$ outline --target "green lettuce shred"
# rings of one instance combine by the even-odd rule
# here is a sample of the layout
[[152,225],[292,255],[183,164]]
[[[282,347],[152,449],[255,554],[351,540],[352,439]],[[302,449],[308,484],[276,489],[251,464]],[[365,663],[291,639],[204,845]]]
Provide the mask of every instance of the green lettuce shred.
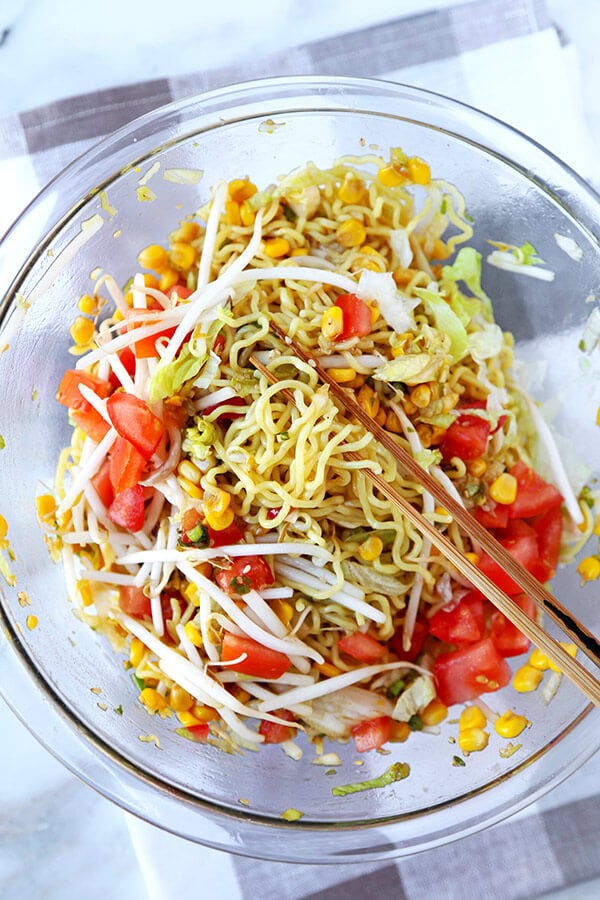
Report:
[[363,781],[335,787],[331,790],[334,796],[344,796],[355,793],[376,788],[381,788],[393,783],[405,779],[410,773],[410,766],[406,763],[394,763],[380,776],[375,778]]
[[206,361],[206,356],[199,357],[192,354],[187,343],[182,349],[176,359],[163,365],[158,366],[151,378],[149,395],[150,403],[154,403],[158,401],[177,394],[186,382],[197,376]]
[[182,449],[185,453],[189,453],[194,458],[202,461],[208,458],[217,436],[217,430],[213,423],[210,422],[200,415],[195,417],[195,425],[186,429],[184,439],[182,445]]
[[436,327],[442,334],[446,334],[450,339],[450,351],[453,363],[459,361],[465,354],[467,347],[467,332],[462,321],[443,296],[435,291],[423,288],[416,288],[415,292],[422,301],[429,315],[433,317]]

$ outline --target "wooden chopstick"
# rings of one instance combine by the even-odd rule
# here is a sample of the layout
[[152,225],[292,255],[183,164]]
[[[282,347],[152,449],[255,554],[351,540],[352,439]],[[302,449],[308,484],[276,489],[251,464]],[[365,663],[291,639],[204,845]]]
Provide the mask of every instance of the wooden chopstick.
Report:
[[[600,642],[580,623],[532,576],[424,469],[340,387],[314,357],[298,345],[272,321],[270,328],[298,357],[311,366],[322,381],[327,384],[346,412],[356,417],[388,450],[406,471],[438,500],[463,528],[530,595],[538,607],[547,613],[596,666],[600,665]],[[363,474],[371,480],[388,499],[400,508],[405,516],[451,561],[453,565],[543,651],[577,686],[594,703],[600,706],[600,683],[556,641],[531,619],[483,573],[478,569],[430,522],[383,479],[368,469],[362,469]],[[278,383],[277,377],[254,357],[250,357],[252,364],[273,383]],[[359,454],[347,452],[348,459],[363,460]],[[283,392],[293,403],[293,395],[288,391]]]

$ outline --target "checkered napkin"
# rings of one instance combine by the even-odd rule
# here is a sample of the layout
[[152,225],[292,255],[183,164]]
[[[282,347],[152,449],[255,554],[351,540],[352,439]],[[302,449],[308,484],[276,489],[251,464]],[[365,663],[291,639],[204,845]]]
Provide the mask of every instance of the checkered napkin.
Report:
[[[43,184],[92,143],[137,116],[167,102],[238,81],[277,74],[319,74],[385,77],[447,94],[502,118],[546,145],[587,178],[594,181],[593,153],[571,76],[569,50],[553,26],[543,0],[474,0],[288,49],[243,67],[237,66],[137,84],[64,100],[0,120],[0,234]],[[578,773],[532,809],[486,831],[400,861],[329,867],[260,862],[198,847],[127,816],[130,833],[151,900],[172,900],[187,895],[190,889],[212,891],[225,900],[259,897],[263,900],[383,898],[458,898],[524,898],[553,894],[574,897],[563,888],[580,884],[577,897],[600,897],[600,757],[596,756]]]

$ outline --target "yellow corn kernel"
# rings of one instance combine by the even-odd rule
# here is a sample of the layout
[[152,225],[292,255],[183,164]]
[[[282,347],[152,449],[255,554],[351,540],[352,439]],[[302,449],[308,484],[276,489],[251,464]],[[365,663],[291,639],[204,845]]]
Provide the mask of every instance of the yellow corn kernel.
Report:
[[406,162],[406,167],[408,174],[413,182],[416,184],[426,185],[430,183],[431,177],[431,173],[430,166],[423,160],[417,157],[410,157]]
[[327,340],[334,340],[338,335],[342,333],[344,324],[343,321],[343,310],[338,306],[332,306],[323,313],[321,324],[321,332]]
[[284,625],[288,625],[292,621],[294,610],[291,604],[280,598],[275,598],[271,603],[271,607],[276,616],[282,621]]
[[227,492],[218,488],[212,490],[207,495],[204,504],[205,513],[209,510],[213,515],[222,516],[230,506],[231,500],[231,495]]
[[[568,654],[571,658],[575,659],[577,654],[577,646],[573,643],[561,642],[560,643],[563,648]],[[558,667],[550,660],[548,660],[550,669],[556,672],[561,672],[562,670]]]
[[77,581],[77,589],[81,598],[84,608],[92,605],[94,601],[91,588],[89,583],[86,579],[81,579]]
[[[200,603],[199,592],[196,584],[190,582],[183,588],[182,593],[185,599],[196,607],[199,607]],[[205,574],[204,572],[201,574]]]
[[383,541],[376,535],[371,535],[360,545],[359,554],[364,561],[373,561],[379,558],[383,550]]
[[380,310],[377,301],[368,301],[367,305],[369,308],[371,319],[371,325],[373,325],[377,322],[380,317]]
[[474,477],[479,478],[484,475],[487,470],[488,465],[486,461],[481,457],[468,461],[466,465],[467,467],[467,472]]
[[328,369],[328,373],[333,380],[340,384],[352,381],[356,374],[355,370],[351,368],[344,368],[332,367]]
[[193,707],[196,701],[187,691],[178,685],[176,684],[170,689],[168,701],[170,707],[176,712],[181,712],[189,710]]
[[149,687],[145,687],[140,694],[140,699],[149,710],[154,711],[165,709],[167,705],[166,699],[157,691],[153,688]]
[[394,343],[392,346],[392,356],[396,358],[396,357],[404,355],[409,345],[414,338],[414,334],[411,332],[406,332],[397,335]]
[[374,418],[374,420],[378,425],[382,427],[386,425],[388,413],[384,408],[380,408],[379,412],[377,414]]
[[8,531],[8,524],[4,516],[0,515],[0,540],[6,538]]
[[85,294],[80,297],[78,304],[79,311],[85,314],[91,314],[95,312],[97,308],[97,303],[95,299],[87,294]]
[[357,401],[362,408],[373,418],[376,416],[380,408],[380,401],[376,392],[368,385],[364,384],[357,393]]
[[241,226],[241,213],[239,204],[234,200],[228,200],[225,204],[225,213],[226,223],[230,226]]
[[505,471],[493,481],[489,489],[490,497],[497,503],[505,505],[509,505],[513,503],[517,496],[518,485],[515,476]]
[[290,250],[290,256],[293,257],[310,255],[310,248],[306,247],[298,247]]
[[422,409],[426,407],[430,404],[432,397],[430,386],[424,383],[416,386],[411,390],[409,395],[412,402],[417,408]]
[[416,427],[416,432],[424,448],[428,448],[431,446],[432,442],[433,431],[430,425],[422,423],[419,423]]
[[446,717],[448,713],[448,708],[441,700],[439,697],[434,697],[420,714],[423,724],[428,727],[440,724]]
[[179,475],[177,480],[180,485],[187,494],[194,499],[203,499],[203,491],[201,487],[186,478]]
[[169,255],[171,265],[178,269],[187,271],[192,268],[196,260],[196,250],[191,244],[179,241],[174,243],[170,247],[170,251]]
[[461,750],[467,753],[480,751],[486,748],[490,737],[482,728],[474,727],[459,731],[458,744]]
[[57,507],[55,499],[52,494],[44,494],[38,496],[35,501],[37,514],[42,519],[48,518],[54,515]]
[[249,702],[252,698],[252,695],[247,691],[239,684],[233,684],[230,689],[230,691],[236,698],[240,703],[245,704]]
[[529,723],[526,717],[521,715],[515,714],[512,710],[508,710],[498,718],[494,724],[495,731],[503,738],[512,738],[517,737],[527,727]]
[[450,411],[455,408],[459,400],[459,394],[454,391],[449,390],[442,396],[442,411],[446,413]]
[[250,227],[254,224],[256,213],[249,201],[245,200],[240,206],[240,214],[241,224],[246,227]]
[[201,477],[201,472],[195,464],[189,460],[182,460],[177,467],[178,474],[195,484],[199,484]]
[[135,668],[139,665],[143,658],[145,651],[145,647],[142,641],[135,637],[133,637],[131,641],[129,653],[129,660],[132,666]]
[[378,170],[378,178],[382,185],[386,187],[395,187],[405,183],[406,179],[396,166],[389,164],[382,167]]
[[467,551],[469,552],[464,553],[465,558],[467,558],[474,566],[478,565],[480,558],[479,554],[472,551]]
[[326,662],[320,663],[315,663],[315,668],[323,675],[327,677],[334,677],[337,675],[341,674],[341,670],[331,663],[324,661]]
[[415,276],[419,274],[419,270],[412,268],[399,266],[394,270],[393,275],[394,280],[399,287],[407,286],[412,281]]
[[138,254],[137,261],[142,268],[151,269],[157,272],[161,272],[168,267],[169,260],[167,251],[160,245],[154,244],[146,247]]
[[450,255],[450,251],[447,246],[443,241],[439,239],[435,239],[433,246],[432,259],[442,260],[447,259]]
[[479,707],[474,705],[471,705],[464,708],[460,714],[459,727],[461,731],[473,728],[483,729],[486,726],[487,722],[485,715]]
[[196,725],[201,724],[199,720],[196,719],[192,711],[193,703],[191,708],[183,710],[176,710],[177,717],[182,726],[186,728],[192,726]]
[[596,415],[596,425],[599,426],[600,426],[600,407],[598,407]]
[[530,655],[528,661],[529,665],[541,671],[544,671],[550,668],[550,662],[547,656],[540,650],[535,647]]
[[197,647],[203,647],[203,640],[202,635],[199,629],[191,622],[187,622],[184,628],[184,632],[190,643]]
[[172,268],[166,268],[160,272],[159,288],[161,291],[166,292],[179,283],[180,277],[179,272]]
[[366,231],[362,223],[358,219],[351,218],[341,223],[337,228],[336,233],[339,243],[344,247],[348,248],[353,247],[357,247],[364,243],[366,236]]
[[276,259],[281,258],[288,254],[291,248],[289,241],[285,238],[279,237],[266,240],[264,243],[264,253],[270,258]]
[[513,686],[518,692],[523,693],[531,692],[537,689],[543,677],[542,671],[526,663],[516,671],[513,678]]
[[198,238],[200,233],[200,225],[195,222],[182,222],[179,227],[170,234],[170,239],[171,243],[182,242],[188,243]]
[[257,193],[257,187],[247,179],[234,179],[228,183],[228,192],[230,199],[240,204],[247,200],[255,194]]
[[577,568],[577,572],[581,576],[582,582],[595,581],[600,575],[600,559],[595,556],[588,556],[581,560]]
[[82,316],[78,316],[74,322],[70,329],[70,333],[73,340],[78,346],[83,346],[89,343],[93,336],[94,332],[94,325],[93,321]]
[[343,203],[350,204],[359,204],[365,201],[366,191],[364,182],[351,174],[347,174],[343,182],[338,189],[338,197]]
[[387,412],[385,424],[385,428],[392,433],[397,434],[403,433],[403,429],[399,419],[395,412],[391,410]]
[[390,742],[403,742],[407,740],[411,733],[411,729],[407,722],[402,722],[393,720],[390,729]]
[[356,374],[354,378],[350,381],[346,383],[346,387],[349,387],[355,389],[361,388],[366,382],[367,376],[365,375]]
[[38,617],[33,614],[29,614],[26,619],[26,625],[29,630],[34,630],[39,623]]
[[208,526],[214,530],[219,531],[225,530],[227,528],[231,525],[235,517],[234,511],[230,508],[220,515],[214,513],[209,509],[205,509],[205,516]]
[[192,709],[192,714],[196,720],[197,723],[204,723],[212,721],[219,718],[218,712],[213,708],[207,705],[201,704],[196,704]]

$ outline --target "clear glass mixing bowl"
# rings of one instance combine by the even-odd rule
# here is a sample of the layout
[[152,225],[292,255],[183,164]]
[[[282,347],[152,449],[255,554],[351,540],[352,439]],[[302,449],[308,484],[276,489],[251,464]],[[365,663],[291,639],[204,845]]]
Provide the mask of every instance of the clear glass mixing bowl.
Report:
[[[94,147],[54,180],[21,216],[0,246],[1,347],[9,346],[0,357],[0,433],[6,443],[0,454],[0,512],[8,522],[17,586],[0,585],[0,687],[10,705],[45,746],[86,782],[125,808],[166,829],[205,844],[257,857],[316,862],[380,859],[415,852],[481,829],[521,808],[566,777],[600,746],[599,715],[570,683],[563,683],[554,701],[546,707],[538,694],[516,695],[511,687],[486,699],[498,712],[513,706],[534,723],[520,739],[523,747],[508,759],[499,757],[500,740],[493,735],[487,751],[469,757],[464,767],[453,767],[450,739],[457,726],[446,722],[439,737],[416,733],[385,756],[371,751],[357,771],[352,745],[336,747],[344,762],[333,777],[311,763],[314,753],[308,746],[300,762],[288,759],[277,745],[235,756],[179,739],[172,721],[148,717],[119,659],[103,639],[78,620],[67,604],[62,569],[50,561],[36,518],[34,496],[51,484],[58,453],[70,436],[65,412],[53,399],[62,373],[71,363],[68,332],[80,294],[91,288],[90,274],[98,265],[124,283],[142,246],[162,240],[184,215],[202,205],[215,181],[248,175],[259,186],[309,160],[326,167],[337,156],[399,146],[430,161],[433,172],[460,187],[475,223],[475,245],[485,254],[487,238],[534,245],[556,276],[550,284],[485,267],[484,287],[494,300],[497,320],[516,335],[518,356],[548,362],[541,397],[557,400],[556,428],[571,439],[582,462],[598,475],[600,438],[594,415],[600,403],[600,380],[584,373],[578,343],[591,308],[585,299],[598,288],[600,207],[599,198],[559,160],[500,122],[440,96],[380,81],[312,78],[275,79],[240,85],[174,104],[146,115]],[[554,591],[591,630],[600,633],[600,608],[593,585],[582,589],[574,565],[559,571]],[[397,759],[411,764],[411,777],[385,788],[334,798],[331,786],[377,776]],[[198,185],[184,185],[163,177],[169,169],[203,169]],[[583,251],[576,262],[556,244],[556,233],[572,238]],[[148,186],[156,197],[141,203],[135,189],[156,163]],[[303,818],[290,824],[279,817],[288,807],[303,811]],[[32,632],[25,621],[32,612],[40,620]],[[139,740],[152,732],[161,745]]]

